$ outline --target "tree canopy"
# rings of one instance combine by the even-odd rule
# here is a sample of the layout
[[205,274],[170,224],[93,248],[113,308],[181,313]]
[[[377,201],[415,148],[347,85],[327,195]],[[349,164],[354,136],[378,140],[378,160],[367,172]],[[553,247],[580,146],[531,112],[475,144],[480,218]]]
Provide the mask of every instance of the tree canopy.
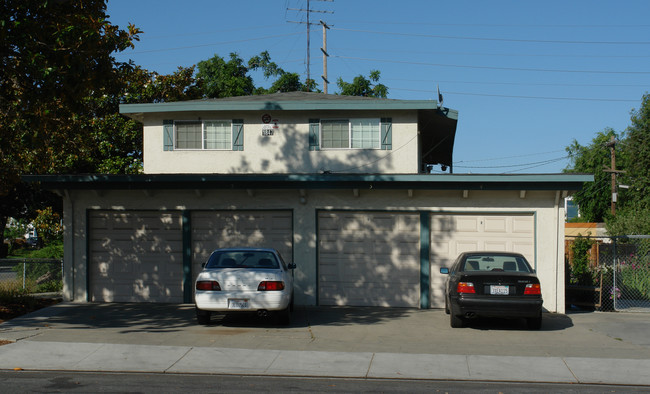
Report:
[[[574,195],[574,200],[578,205],[583,220],[593,222],[605,222],[609,233],[613,235],[636,234],[650,234],[650,95],[646,94],[642,99],[641,108],[631,111],[631,123],[624,133],[617,133],[610,128],[598,133],[589,145],[583,146],[574,140],[571,146],[566,148],[572,163],[564,172],[594,173],[595,182],[585,185],[583,189]],[[612,217],[610,207],[612,194],[611,185],[611,173],[605,171],[611,166],[611,153],[608,144],[613,136],[617,142],[615,146],[616,162],[616,169],[625,171],[617,175],[617,201],[616,214]],[[621,185],[629,186],[621,189]]]
[[380,78],[380,72],[376,70],[371,70],[368,79],[362,75],[356,76],[351,83],[343,81],[343,78],[338,78],[337,83],[342,95],[359,96],[367,97],[386,98],[388,94],[388,89],[385,85],[378,83]]

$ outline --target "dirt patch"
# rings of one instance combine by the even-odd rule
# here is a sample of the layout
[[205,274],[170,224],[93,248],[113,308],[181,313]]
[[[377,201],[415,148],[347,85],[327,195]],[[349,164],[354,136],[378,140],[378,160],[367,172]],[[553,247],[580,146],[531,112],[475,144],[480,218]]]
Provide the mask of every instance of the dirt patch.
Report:
[[0,340],[0,346],[13,343],[12,341],[2,340]]
[[29,297],[22,300],[14,300],[10,302],[5,302],[0,305],[0,323],[4,322],[23,315],[30,313],[39,309],[59,303],[61,299],[53,298],[35,298]]

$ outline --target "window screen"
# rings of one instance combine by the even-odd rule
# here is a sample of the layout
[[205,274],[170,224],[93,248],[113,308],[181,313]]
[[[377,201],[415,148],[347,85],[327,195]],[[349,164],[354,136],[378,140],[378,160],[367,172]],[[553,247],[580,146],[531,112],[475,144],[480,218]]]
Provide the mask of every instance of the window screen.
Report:
[[200,122],[176,122],[176,149],[202,149],[202,123]]
[[379,149],[380,147],[380,124],[379,119],[352,119],[350,122],[352,139],[351,137],[352,148]]
[[207,121],[204,123],[205,135],[204,149],[232,149],[231,140],[232,132],[230,122],[226,121]]
[[324,148],[349,148],[349,124],[348,120],[323,120],[321,123],[321,134],[322,138],[321,145]]

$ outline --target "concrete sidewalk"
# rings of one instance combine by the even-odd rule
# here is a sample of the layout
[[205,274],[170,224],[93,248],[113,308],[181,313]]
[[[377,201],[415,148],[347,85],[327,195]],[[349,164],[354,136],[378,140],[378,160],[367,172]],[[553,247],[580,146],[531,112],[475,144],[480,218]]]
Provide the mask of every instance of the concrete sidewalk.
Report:
[[463,329],[450,329],[445,311],[360,308],[306,308],[298,310],[290,327],[282,327],[251,317],[226,317],[207,327],[194,324],[192,305],[72,304],[64,303],[0,325],[0,338],[17,342],[0,347],[0,369],[176,373],[375,378],[625,384],[630,385],[650,385],[650,341],[648,337],[650,322],[647,315],[604,313],[565,315],[546,314],[542,331],[528,331],[518,326],[516,322],[488,321]]

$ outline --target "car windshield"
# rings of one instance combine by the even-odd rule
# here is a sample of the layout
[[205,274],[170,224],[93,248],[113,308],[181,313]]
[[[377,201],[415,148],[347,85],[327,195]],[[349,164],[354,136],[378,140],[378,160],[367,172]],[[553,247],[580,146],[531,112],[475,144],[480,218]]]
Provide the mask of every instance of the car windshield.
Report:
[[531,267],[523,257],[513,255],[483,254],[473,254],[465,257],[465,259],[460,268],[460,271],[494,271],[517,272],[532,272]]
[[278,269],[279,265],[278,261],[274,253],[267,251],[215,251],[210,257],[206,265],[206,268],[248,268],[271,269]]

